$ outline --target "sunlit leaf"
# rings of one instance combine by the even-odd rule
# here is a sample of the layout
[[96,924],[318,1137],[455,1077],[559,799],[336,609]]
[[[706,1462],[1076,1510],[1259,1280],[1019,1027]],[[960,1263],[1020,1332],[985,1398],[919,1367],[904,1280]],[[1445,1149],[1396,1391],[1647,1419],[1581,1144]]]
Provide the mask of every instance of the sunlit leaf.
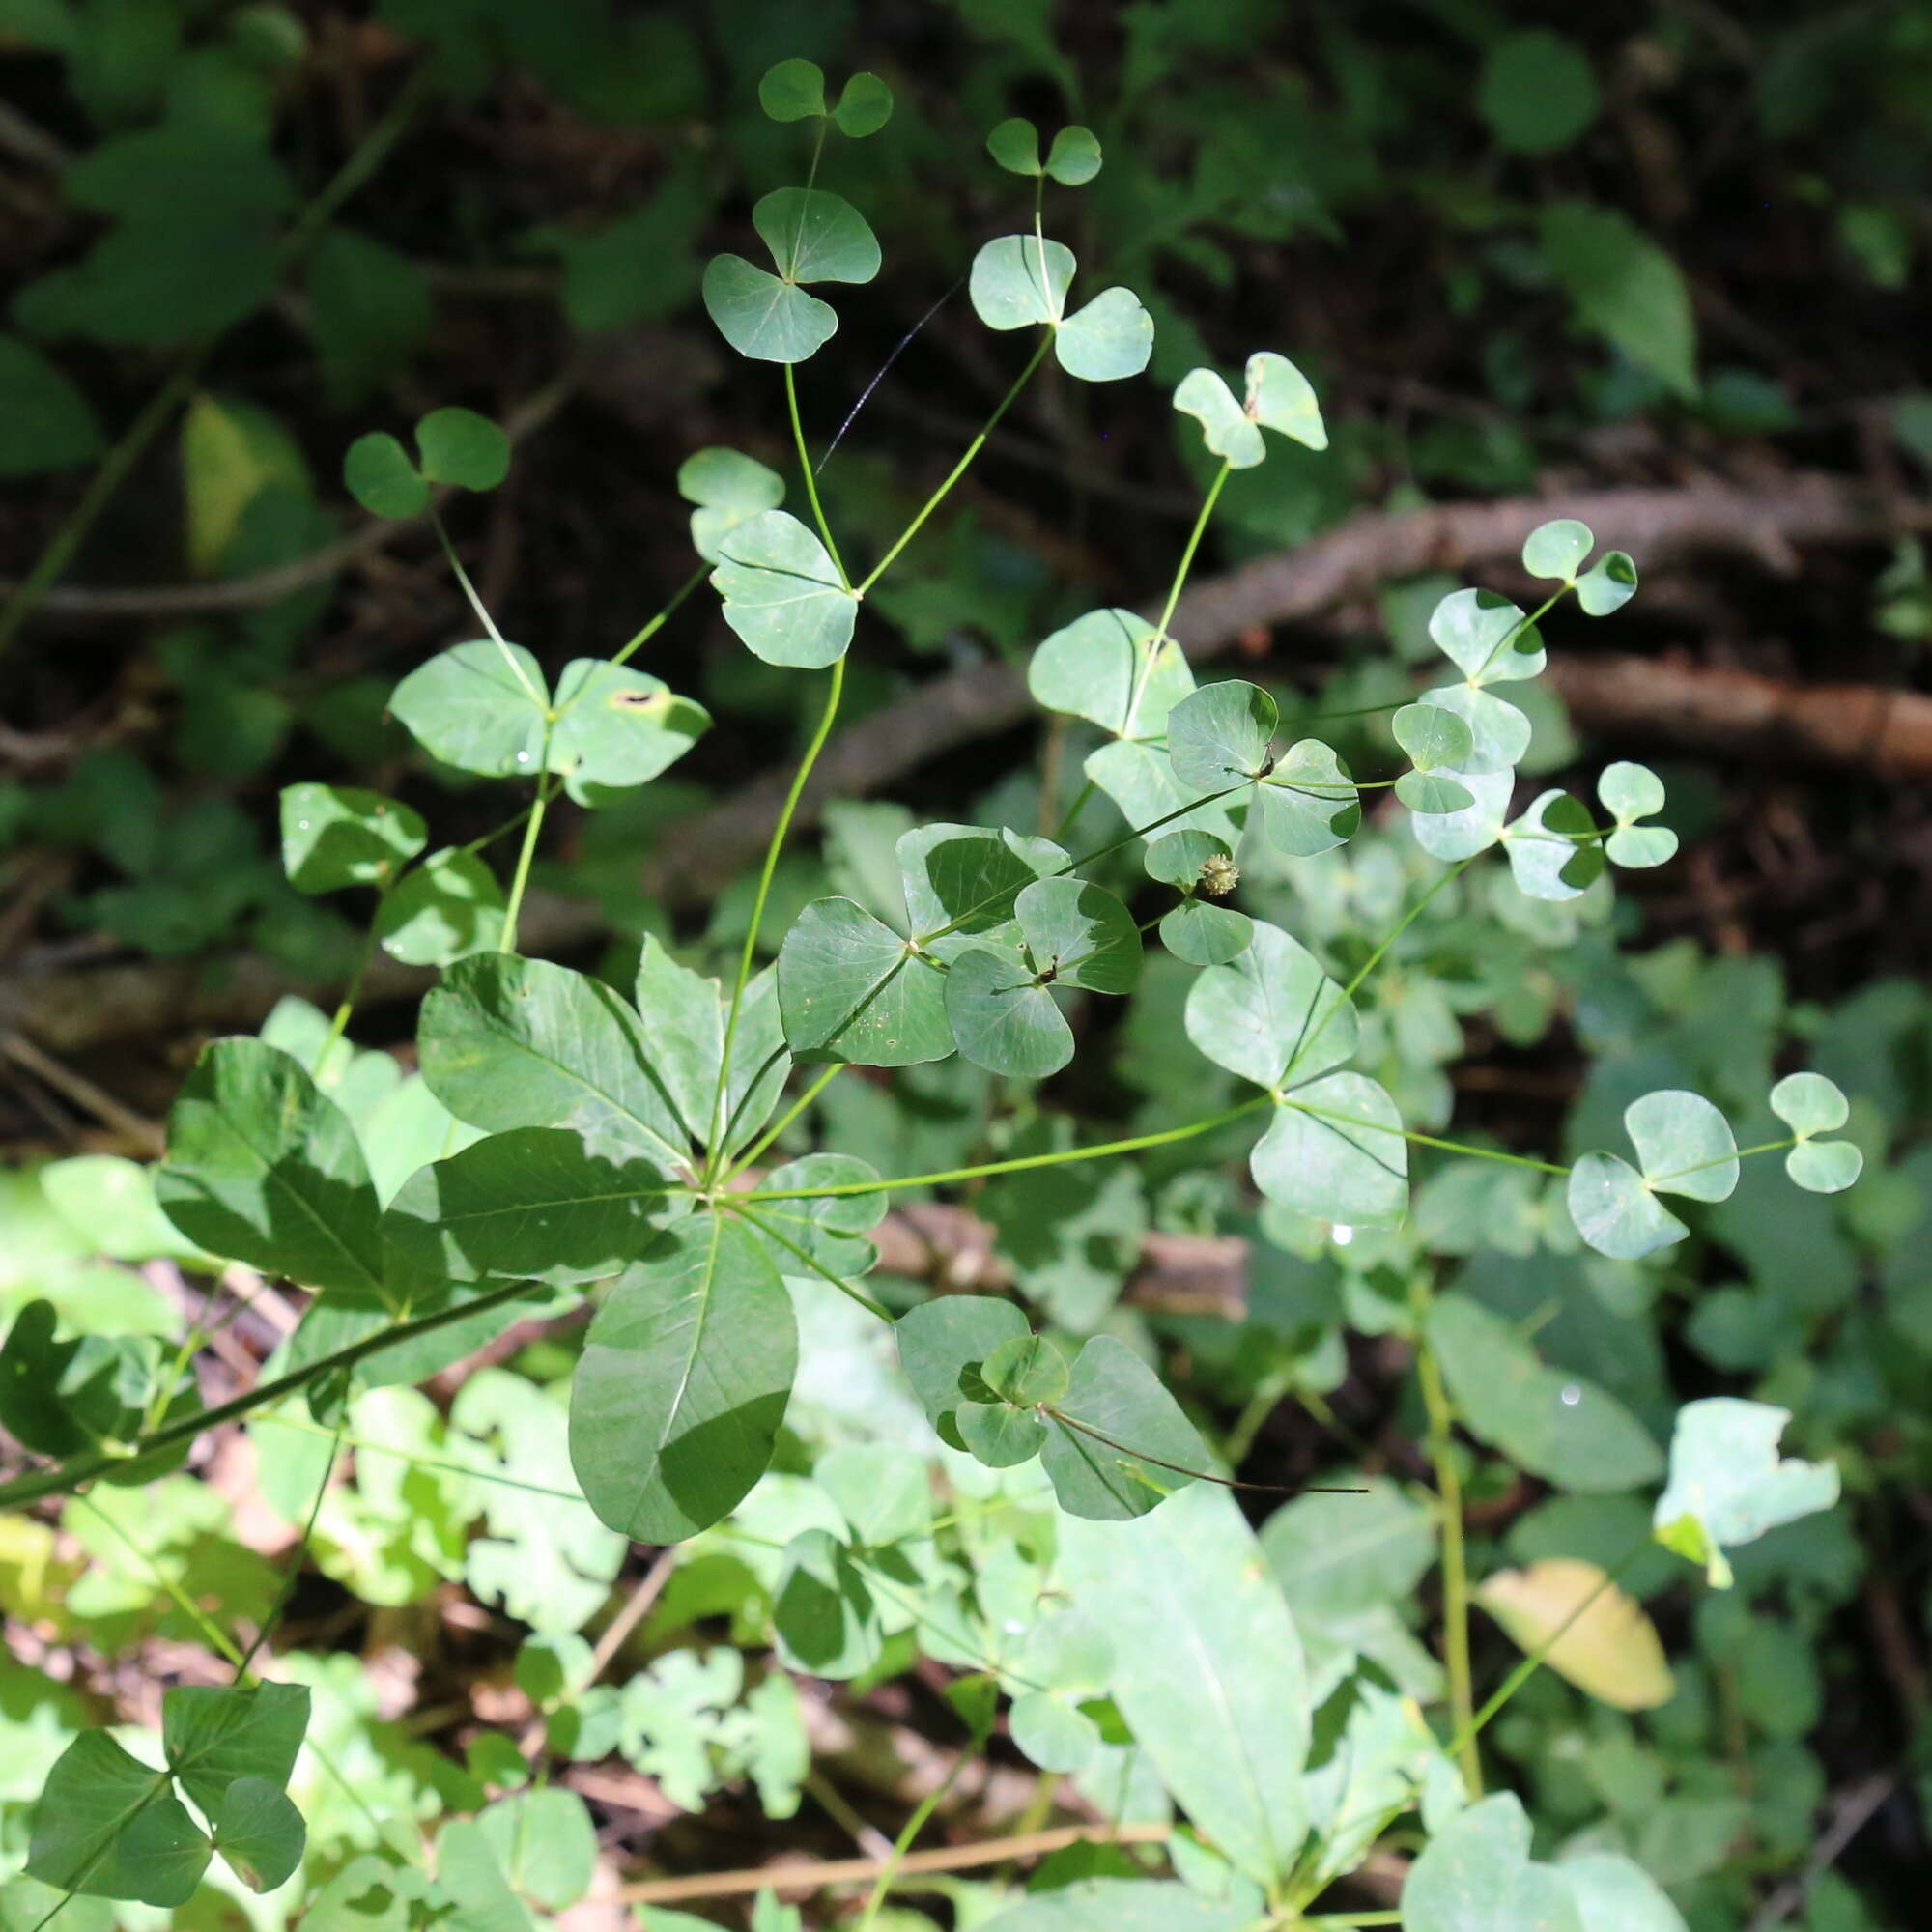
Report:
[[808,668],[824,668],[843,655],[851,640],[858,604],[818,536],[783,510],[767,510],[746,519],[720,538],[721,560],[711,580],[723,598],[724,619],[756,656],[771,664]]

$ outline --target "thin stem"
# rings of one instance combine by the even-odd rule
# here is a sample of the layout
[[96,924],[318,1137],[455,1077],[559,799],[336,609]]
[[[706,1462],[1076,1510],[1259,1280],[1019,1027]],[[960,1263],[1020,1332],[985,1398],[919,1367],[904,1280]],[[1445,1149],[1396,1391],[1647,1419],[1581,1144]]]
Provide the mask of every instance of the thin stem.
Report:
[[298,258],[347,200],[371,177],[407,127],[435,81],[435,65],[427,62],[411,75],[391,103],[331,178],[301,211],[279,245],[284,261]]
[[1645,1176],[1646,1183],[1654,1188],[1684,1177],[1767,1152],[1785,1151],[1799,1145],[1799,1137],[1795,1134],[1778,1141],[1761,1144],[1706,1159],[1661,1176]]
[[1416,1366],[1429,1421],[1430,1451],[1441,1511],[1444,1620],[1444,1661],[1449,1682],[1451,1710],[1457,1723],[1460,1747],[1453,1753],[1461,1760],[1464,1780],[1472,1797],[1483,1795],[1480,1760],[1472,1727],[1473,1692],[1469,1641],[1469,1595],[1460,1476],[1456,1467],[1453,1413],[1435,1355],[1425,1339],[1417,1339]]
[[138,461],[194,386],[213,345],[205,345],[189,354],[137,414],[94,472],[81,496],[0,611],[0,655],[4,652],[48,590],[64,575],[93,526]]
[[856,595],[863,597],[893,564],[978,457],[996,426],[1039,366],[1053,336],[1046,330],[1023,369],[954,466],[871,571],[856,588]]
[[790,423],[810,508],[820,535],[838,572],[842,586],[849,591],[853,588],[819,498],[816,481],[802,425],[793,365],[787,362],[784,366],[784,384]]
[[1230,1490],[1284,1496],[1310,1494],[1365,1494],[1371,1492],[1359,1487],[1294,1487],[1246,1482],[1167,1461],[1121,1441],[1087,1423],[1074,1418],[1048,1405],[1039,1405],[1040,1413],[1122,1454],[1171,1472]]
[[[462,853],[473,854],[481,851],[501,838],[523,826],[536,807],[537,800],[533,799],[530,805],[526,806],[490,831],[456,849]],[[561,774],[549,774],[540,780],[538,796],[548,806],[563,788],[564,779]]]
[[273,1403],[330,1371],[348,1368],[370,1354],[437,1330],[528,1293],[527,1282],[502,1283],[480,1294],[413,1319],[398,1321],[219,1405],[166,1423],[115,1452],[103,1451],[77,1456],[48,1469],[29,1472],[0,1485],[0,1512],[50,1496],[70,1493],[110,1469],[122,1467],[134,1459],[180,1443]]
[[808,1109],[849,1064],[840,1062],[828,1065],[748,1151],[739,1156],[724,1178],[727,1181],[751,1167],[798,1117]]
[[379,892],[378,901],[355,966],[333,1015],[328,1033],[309,1070],[319,1077],[330,1054],[343,1038],[376,952],[383,911],[393,886],[385,885]]
[[[1264,1093],[1220,1113],[1184,1125],[1103,1144],[1045,1152],[941,1172],[807,1189],[756,1190],[734,1198],[734,1203],[826,1198],[956,1183],[998,1175],[1130,1152],[1187,1140],[1214,1130],[1247,1115],[1270,1100]],[[5,1503],[5,1492],[0,1490],[0,1503]]]
[[1343,989],[1343,1001],[1350,1000],[1373,972],[1391,947],[1413,923],[1440,891],[1464,871],[1482,854],[1474,854],[1456,865],[1437,878],[1378,945]]
[[[515,952],[518,923],[549,801],[554,793],[548,792],[540,775],[536,794],[531,807],[506,903],[497,951],[507,953]],[[546,722],[539,759],[540,771],[547,769],[554,725]]]
[[321,1510],[341,1451],[343,1435],[339,1428],[332,1433],[328,1456],[298,1543],[290,1558],[280,1590],[246,1650],[236,1664],[238,1680],[247,1675],[251,1664],[284,1613],[297,1586],[311,1545]]
[[886,1307],[821,1264],[807,1250],[781,1233],[764,1218],[750,1209],[740,1208],[742,1218],[803,1264],[814,1274],[832,1285],[868,1313],[891,1325],[895,1319]]
[[[588,1507],[580,1493],[557,1487],[536,1484],[458,1462],[422,1456],[413,1452],[342,1434],[339,1438],[341,1446],[358,1455],[384,1456],[400,1461],[412,1467],[491,1483],[527,1493]],[[251,1427],[274,1426],[335,1438],[339,1433],[292,1415],[274,1414],[255,1417]]]
[[1534,611],[1519,619],[1491,649],[1477,669],[1468,679],[1470,685],[1475,687],[1500,652],[1513,645],[1518,637],[1535,626],[1574,585],[1566,581]]
[[458,554],[440,512],[432,501],[426,513],[454,576],[472,611],[501,653],[505,662],[531,701],[549,718],[550,709],[547,697],[536,687],[503,636],[474,586]]
[[784,841],[813,768],[831,733],[842,696],[846,659],[841,656],[833,666],[826,700],[817,727],[799,765],[768,843],[739,960],[722,1045],[720,1067],[707,1136],[707,1179],[715,1179],[723,1158],[720,1131],[725,1110],[733,1048],[747,983],[750,979],[770,889]]
[[907,1820],[877,1875],[855,1932],[871,1932],[882,1905],[915,1839],[947,1796],[967,1765],[979,1756],[986,1742],[986,1732],[976,1730],[970,1748],[959,1752],[942,1779],[916,1807]]
[[1387,1134],[1414,1144],[1461,1155],[1498,1162],[1556,1176],[1566,1176],[1572,1171],[1570,1167],[1469,1144],[1455,1142],[1398,1127],[1390,1127],[1350,1114],[1298,1099],[1292,1091],[1280,1096],[1280,1103],[1317,1118],[1341,1122],[1364,1131]]
[[1136,667],[1134,683],[1120,734],[1123,739],[1131,735],[1155,654],[1169,639],[1169,625],[1217,500],[1232,469],[1232,464],[1225,459],[1209,487],[1185,544],[1153,633]]
[[209,1614],[189,1597],[178,1578],[168,1574],[147,1549],[108,1513],[100,1508],[90,1496],[80,1495],[74,1500],[143,1563],[151,1577],[186,1616],[212,1649],[239,1670],[246,1666],[242,1653]]
[[[700,565],[684,582],[662,609],[642,626],[609,662],[613,668],[623,666],[661,629],[706,578],[710,565]],[[566,704],[559,716],[571,708]]]

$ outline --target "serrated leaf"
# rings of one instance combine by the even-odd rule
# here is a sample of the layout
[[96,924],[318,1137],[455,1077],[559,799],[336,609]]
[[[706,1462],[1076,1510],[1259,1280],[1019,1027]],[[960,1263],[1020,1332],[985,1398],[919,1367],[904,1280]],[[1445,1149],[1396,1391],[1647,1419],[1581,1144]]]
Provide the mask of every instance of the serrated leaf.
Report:
[[462,643],[434,657],[401,681],[391,697],[389,709],[429,754],[453,768],[492,777],[537,777],[550,699],[543,675],[533,656],[520,646],[483,639]]
[[1774,1406],[1726,1397],[1713,1397],[1688,1403],[1678,1412],[1671,1441],[1668,1483],[1654,1508],[1653,1520],[1659,1540],[1706,1566],[1713,1586],[1727,1587],[1731,1576],[1724,1549],[1753,1541],[1772,1528],[1835,1505],[1840,1492],[1837,1466],[1777,1458],[1777,1445],[1791,1412]]
[[969,296],[977,315],[989,327],[1003,331],[1061,320],[1075,266],[1073,253],[1059,242],[1025,235],[1010,235],[987,242],[976,254],[969,276]]
[[359,1145],[345,1114],[319,1092],[299,1062],[258,1040],[239,1037],[216,1040],[204,1049],[169,1114],[169,1155],[156,1174],[156,1199],[172,1223],[199,1247],[365,1307],[383,1306],[377,1199]]
[[720,542],[721,561],[710,580],[724,600],[724,618],[755,655],[767,663],[805,668],[825,668],[843,655],[851,640],[858,604],[818,536],[783,510],[769,510],[747,519],[725,534]]
[[1472,1594],[1524,1654],[1542,1653],[1546,1665],[1600,1702],[1623,1711],[1651,1710],[1668,1701],[1677,1688],[1656,1630],[1639,1604],[1594,1563],[1561,1555],[1491,1575]]
[[790,1296],[761,1242],[743,1225],[708,1213],[679,1224],[611,1290],[593,1321],[573,1383],[570,1422],[571,1462],[586,1498],[606,1523],[638,1541],[662,1544],[683,1540],[724,1518],[768,1468],[797,1367],[797,1333]]
[[298,891],[315,895],[354,885],[385,885],[427,843],[427,828],[421,816],[410,808],[371,790],[304,782],[284,787],[280,795],[280,831],[284,871]]

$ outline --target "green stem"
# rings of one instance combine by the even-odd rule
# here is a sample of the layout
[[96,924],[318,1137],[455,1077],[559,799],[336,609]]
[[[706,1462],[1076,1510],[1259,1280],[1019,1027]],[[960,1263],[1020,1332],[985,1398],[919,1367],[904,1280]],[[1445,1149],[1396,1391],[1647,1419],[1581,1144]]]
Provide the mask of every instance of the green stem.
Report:
[[551,714],[547,697],[533,683],[501,633],[473,584],[456,551],[440,512],[432,502],[426,512],[452,572],[466,599],[527,696],[549,718]]
[[382,914],[392,887],[385,884],[380,891],[377,904],[355,964],[334,1013],[327,1038],[318,1052],[310,1070],[313,1075],[319,1076],[331,1052],[344,1036],[377,949]]
[[1441,1511],[1444,1614],[1444,1661],[1449,1682],[1451,1712],[1458,1725],[1459,1748],[1452,1754],[1461,1760],[1464,1779],[1472,1798],[1482,1796],[1482,1776],[1474,1730],[1470,1728],[1473,1707],[1473,1686],[1469,1642],[1469,1596],[1461,1485],[1455,1459],[1453,1413],[1434,1352],[1419,1333],[1416,1348],[1417,1371],[1429,1420],[1430,1451]]
[[790,424],[810,508],[824,545],[837,570],[842,586],[849,591],[853,588],[821,503],[801,421],[793,365],[787,362],[784,366],[784,383]]
[[1062,843],[1070,833],[1090,800],[1094,797],[1097,789],[1095,781],[1089,777],[1085,781],[1053,836],[1054,842]]
[[662,609],[642,626],[610,661],[611,668],[622,667],[661,629],[706,578],[710,565],[700,565],[684,582]]
[[435,66],[427,63],[414,71],[388,107],[330,179],[298,214],[279,246],[285,262],[298,259],[343,205],[370,178],[406,128],[435,81]]
[[[540,775],[535,797],[530,810],[505,907],[498,951],[506,953],[515,952],[518,923],[549,801],[554,794],[546,789],[544,779]],[[539,760],[540,772],[547,768],[554,725],[546,723]]]
[[1300,1100],[1291,1091],[1279,1097],[1279,1103],[1317,1118],[1341,1122],[1365,1131],[1382,1133],[1401,1138],[1409,1143],[1469,1157],[1489,1160],[1557,1176],[1566,1176],[1572,1171],[1569,1167],[1474,1145],[1455,1142],[1398,1127],[1389,1127],[1339,1111]]
[[73,507],[0,610],[0,656],[49,590],[63,576],[93,526],[135,465],[193,387],[213,345],[205,345],[190,353],[138,413],[98,468]]
[[266,1643],[286,1609],[298,1584],[310,1548],[319,1517],[342,1446],[342,1430],[332,1432],[329,1452],[299,1539],[290,1558],[280,1589],[248,1647],[236,1663],[238,1681],[247,1675],[253,1660]]
[[976,1731],[969,1748],[959,1752],[942,1779],[915,1808],[902,1829],[877,1877],[854,1932],[871,1932],[879,1912],[903,1861],[917,1837],[966,1768],[979,1754],[986,1743],[986,1733]]
[[49,1496],[71,1493],[90,1481],[139,1457],[170,1447],[276,1402],[325,1374],[349,1367],[376,1351],[423,1336],[529,1293],[527,1282],[503,1283],[478,1295],[409,1321],[397,1322],[214,1406],[161,1425],[117,1452],[102,1451],[74,1457],[49,1469],[33,1471],[0,1485],[0,1511],[14,1509]]
[[856,588],[856,595],[863,597],[886,572],[950,493],[980,452],[991,434],[1039,366],[1052,338],[1051,331],[1045,331],[1030,359],[954,466],[872,570]]
[[[585,1506],[581,1493],[556,1487],[532,1483],[456,1462],[421,1456],[416,1453],[345,1435],[339,1436],[341,1446],[356,1454],[387,1457],[416,1468],[485,1482],[544,1497]],[[292,1429],[335,1439],[339,1433],[292,1415],[275,1414],[257,1416],[251,1426],[257,1428],[269,1426]]]
[[144,1565],[152,1578],[189,1620],[212,1649],[238,1670],[245,1666],[242,1654],[201,1606],[194,1603],[177,1578],[169,1575],[125,1528],[88,1496],[82,1494],[74,1499]]
[[707,1137],[707,1179],[715,1180],[723,1158],[720,1129],[724,1114],[733,1048],[746,986],[750,979],[770,889],[784,841],[813,768],[831,733],[842,696],[846,661],[842,656],[833,666],[826,700],[817,727],[799,765],[768,844],[738,965],[722,1045],[720,1068]]
[[[742,1218],[803,1264],[814,1274],[838,1290],[869,1314],[891,1325],[895,1319],[886,1307],[821,1264],[807,1250],[781,1234],[763,1217],[746,1208],[739,1208]],[[736,1197],[740,1200],[752,1197]]]
[[1258,1094],[1236,1106],[1185,1125],[1107,1143],[1031,1155],[941,1172],[808,1189],[755,1190],[733,1199],[753,1204],[766,1201],[831,1198],[918,1187],[951,1184],[998,1175],[1143,1151],[1198,1137],[1243,1117],[1268,1101],[1269,1095]]
[[726,1182],[755,1163],[762,1154],[850,1064],[840,1062],[828,1065],[795,1100],[771,1127],[744,1153],[737,1158],[724,1177]]
[[1438,893],[1471,866],[1480,853],[1463,860],[1437,878],[1377,947],[1343,990],[1343,1001],[1350,1000],[1373,972],[1391,947],[1413,923]]
[[1566,581],[1534,611],[1520,618],[1492,648],[1468,681],[1471,686],[1476,686],[1490,666],[1502,651],[1513,645],[1518,637],[1537,624],[1575,584]]
[[1786,1151],[1800,1144],[1796,1134],[1780,1140],[1737,1150],[1733,1152],[1713,1157],[1661,1176],[1645,1176],[1646,1183],[1653,1187],[1662,1186],[1673,1180],[1734,1161],[1741,1161],[1766,1152]]
[[1169,626],[1217,500],[1232,469],[1232,464],[1225,459],[1209,487],[1185,544],[1153,633],[1136,665],[1134,681],[1120,736],[1130,737],[1155,655],[1169,637]]

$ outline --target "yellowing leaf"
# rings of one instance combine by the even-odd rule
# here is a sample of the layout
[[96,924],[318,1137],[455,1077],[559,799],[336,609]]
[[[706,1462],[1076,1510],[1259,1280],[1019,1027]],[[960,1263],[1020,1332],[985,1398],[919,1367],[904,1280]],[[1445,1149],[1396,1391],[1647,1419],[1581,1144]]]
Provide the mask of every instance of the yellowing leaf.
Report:
[[1601,1567],[1580,1559],[1556,1556],[1489,1577],[1474,1593],[1478,1602],[1526,1654],[1548,1646],[1544,1662],[1596,1699],[1622,1710],[1650,1710],[1673,1697],[1676,1686],[1655,1627],[1636,1601],[1606,1577]]

